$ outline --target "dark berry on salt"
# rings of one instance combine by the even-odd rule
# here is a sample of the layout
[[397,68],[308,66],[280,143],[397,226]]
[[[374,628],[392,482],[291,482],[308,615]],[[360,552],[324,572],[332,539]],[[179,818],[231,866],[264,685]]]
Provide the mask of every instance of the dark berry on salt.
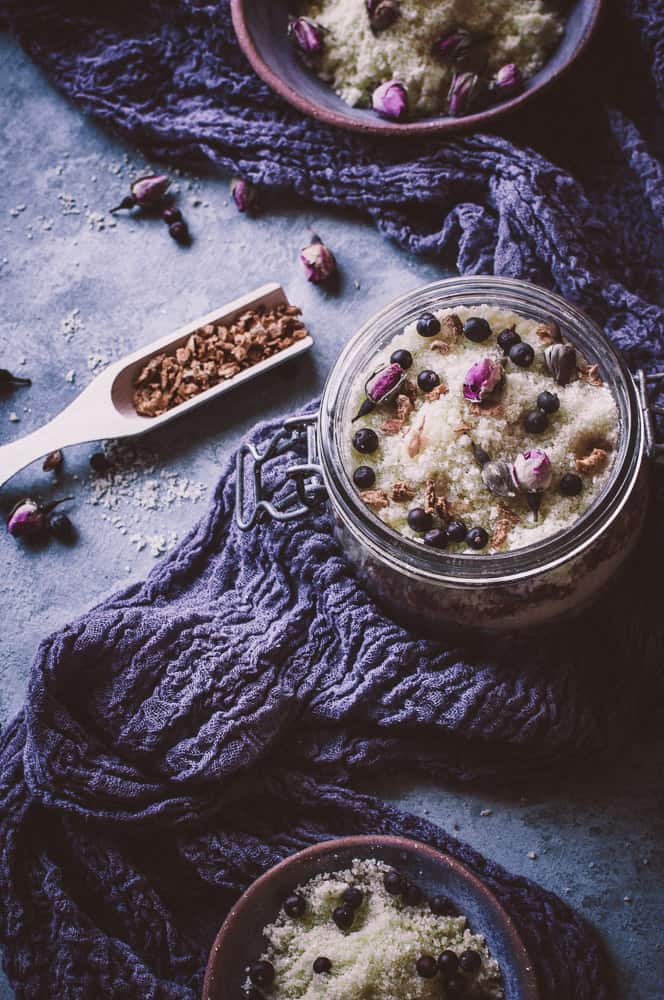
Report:
[[430,979],[434,977],[438,972],[438,968],[436,960],[433,956],[426,954],[419,956],[416,962],[416,969],[417,973],[421,978]]
[[68,542],[72,540],[74,536],[74,529],[71,521],[67,514],[59,512],[55,512],[48,520],[48,527],[51,534],[59,540],[64,542]]
[[349,930],[354,920],[355,914],[354,910],[349,906],[344,904],[335,908],[332,914],[333,920],[337,927],[342,930]]
[[531,366],[534,360],[535,354],[534,350],[531,345],[524,342],[520,342],[513,346],[508,352],[510,361],[519,367],[526,368]]
[[467,544],[473,549],[478,550],[485,548],[489,541],[489,536],[485,529],[480,527],[476,527],[469,530],[466,537]]
[[447,525],[446,532],[449,541],[455,543],[461,542],[465,541],[467,533],[467,527],[462,521],[452,521]]
[[313,971],[317,974],[322,974],[330,972],[332,965],[330,959],[324,956],[318,956],[313,963]]
[[566,473],[561,477],[560,484],[560,492],[565,496],[572,497],[577,496],[582,492],[583,484],[582,478],[573,473]]
[[558,411],[560,407],[560,400],[557,394],[547,391],[542,391],[537,398],[537,405],[539,409],[548,414],[552,414]]
[[416,507],[411,509],[408,513],[407,519],[409,527],[414,531],[420,533],[424,533],[430,530],[433,526],[433,515],[421,507]]
[[457,955],[452,950],[444,950],[440,955],[438,959],[438,967],[444,979],[450,978],[456,974],[459,964]]
[[353,435],[353,445],[358,452],[369,454],[377,450],[379,446],[378,434],[370,428],[361,428]]
[[540,409],[535,409],[525,414],[524,421],[524,428],[528,434],[541,434],[548,428],[548,418],[547,413]]
[[464,324],[463,329],[464,336],[471,341],[477,343],[485,341],[491,336],[492,332],[491,328],[486,319],[479,317],[469,317]]
[[368,466],[359,466],[354,470],[353,479],[355,484],[360,490],[369,489],[374,485],[376,478],[374,470]]
[[504,330],[498,335],[497,340],[498,345],[505,354],[508,354],[512,347],[521,342],[521,338],[514,328],[509,328]]
[[390,363],[399,365],[402,369],[407,370],[412,366],[413,361],[412,354],[407,350],[403,349],[399,349],[394,351],[390,358]]
[[481,957],[479,953],[473,950],[465,950],[459,957],[459,965],[463,972],[470,974],[475,974],[481,967]]
[[421,315],[417,322],[417,332],[420,336],[429,338],[437,335],[441,329],[440,321],[431,313],[428,312]]
[[273,964],[266,960],[259,960],[254,962],[249,966],[248,973],[250,980],[255,986],[264,987],[270,986],[274,980],[275,972]]
[[356,909],[360,907],[363,901],[363,893],[357,886],[348,886],[342,894],[342,901],[353,909]]
[[426,532],[423,539],[425,545],[432,548],[443,549],[448,545],[448,539],[445,530],[441,528],[434,528]]
[[289,917],[298,918],[302,917],[306,909],[306,902],[303,896],[298,893],[294,893],[285,900],[284,905],[284,910]]
[[178,243],[183,245],[189,242],[189,233],[187,225],[184,221],[177,221],[168,226],[169,235]]
[[162,215],[163,221],[169,225],[178,222],[182,222],[183,220],[182,212],[178,208],[168,207],[163,210]]
[[399,872],[394,870],[387,872],[384,876],[383,883],[386,891],[391,895],[400,895],[404,886],[404,882],[403,878]]
[[424,370],[418,375],[417,382],[419,387],[422,391],[427,393],[433,391],[440,383],[440,379],[437,373],[432,370]]

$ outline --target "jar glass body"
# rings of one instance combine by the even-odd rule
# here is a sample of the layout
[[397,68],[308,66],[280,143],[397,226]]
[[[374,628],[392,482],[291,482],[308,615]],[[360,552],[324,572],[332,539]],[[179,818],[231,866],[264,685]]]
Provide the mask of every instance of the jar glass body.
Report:
[[[471,627],[485,631],[502,631],[546,624],[583,609],[610,583],[638,540],[648,504],[650,475],[643,414],[634,380],[625,364],[597,326],[588,317],[556,295],[525,282],[495,277],[473,277],[442,280],[407,294],[370,319],[348,343],[330,375],[324,391],[318,423],[320,461],[340,544],[367,589],[399,620],[434,634],[442,627]],[[615,400],[619,416],[618,445],[611,474],[600,496],[570,528],[530,546],[493,554],[453,554],[431,550],[389,528],[363,504],[348,474],[346,457],[352,386],[376,354],[424,311],[482,304],[508,309],[541,323],[556,321],[566,337],[592,365],[596,363]]]

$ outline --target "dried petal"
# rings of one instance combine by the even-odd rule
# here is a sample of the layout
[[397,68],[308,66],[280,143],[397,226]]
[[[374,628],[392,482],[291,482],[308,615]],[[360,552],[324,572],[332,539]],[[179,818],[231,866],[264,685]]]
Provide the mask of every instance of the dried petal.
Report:
[[569,344],[555,343],[545,348],[544,355],[547,368],[557,383],[564,386],[573,380],[577,373],[577,358],[575,348]]
[[373,93],[372,102],[373,109],[381,116],[389,119],[398,120],[404,119],[408,113],[408,94],[405,85],[397,80],[390,80],[380,85]]
[[472,402],[481,402],[502,383],[503,375],[503,369],[500,361],[485,358],[473,364],[465,376],[463,388],[463,394],[466,399]]
[[60,468],[63,462],[63,456],[62,451],[58,449],[47,454],[42,464],[43,471],[54,471]]
[[515,496],[514,484],[511,467],[506,461],[500,460],[486,462],[483,466],[481,474],[484,483],[491,493],[498,496],[507,497]]
[[608,461],[609,456],[607,451],[597,447],[592,450],[590,454],[584,457],[576,458],[575,463],[577,471],[584,473],[595,473],[600,471],[604,468]]
[[394,502],[407,502],[413,499],[416,494],[416,490],[412,485],[405,481],[398,481],[393,484],[391,490],[391,497]]
[[288,29],[288,34],[298,49],[308,57],[313,57],[322,53],[324,29],[318,23],[307,17],[290,18]]
[[369,506],[377,510],[385,508],[390,504],[387,496],[383,490],[366,490],[359,493],[362,499],[368,506]]
[[551,485],[552,477],[552,469],[550,459],[546,453],[538,449],[531,449],[517,456],[512,466],[512,476],[514,484],[519,490],[529,493],[535,493],[544,491]]
[[313,236],[310,244],[301,250],[300,259],[309,281],[316,284],[329,280],[336,272],[336,260],[332,252],[317,236]]

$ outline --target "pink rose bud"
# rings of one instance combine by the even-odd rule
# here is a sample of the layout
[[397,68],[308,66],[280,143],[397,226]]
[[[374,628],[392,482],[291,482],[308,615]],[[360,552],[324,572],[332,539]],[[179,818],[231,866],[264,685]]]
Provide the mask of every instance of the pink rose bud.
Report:
[[168,189],[170,185],[170,179],[164,175],[151,175],[139,179],[132,184],[131,191],[133,197],[136,203],[141,207],[152,206],[160,202]]
[[485,94],[485,87],[477,74],[470,72],[455,73],[448,95],[448,105],[450,114],[455,117],[463,116],[469,113],[475,106],[479,105]]
[[336,260],[332,252],[317,236],[313,236],[311,244],[302,249],[300,253],[300,259],[309,281],[315,284],[326,282],[337,270]]
[[322,51],[323,47],[323,28],[313,20],[305,17],[297,17],[290,20],[288,28],[288,32],[290,37],[298,49],[305,55],[311,57],[319,55]]
[[472,402],[480,403],[501,384],[503,377],[503,370],[501,362],[485,358],[473,364],[466,374],[463,387],[463,394],[466,399]]
[[70,495],[63,498],[42,504],[30,498],[26,498],[18,502],[10,512],[7,522],[7,530],[13,537],[23,537],[39,535],[45,530],[47,523],[47,516],[54,508],[65,501],[73,499]]
[[524,83],[522,74],[518,66],[514,63],[510,63],[505,65],[499,69],[492,83],[491,89],[493,94],[500,99],[505,99],[515,95],[521,91]]
[[470,32],[463,28],[456,28],[441,37],[435,45],[435,49],[440,57],[446,60],[455,60],[464,56],[472,46],[474,41]]
[[512,467],[512,474],[514,482],[517,488],[527,493],[539,493],[548,489],[552,481],[552,467],[548,455],[543,451],[536,449],[531,449],[517,456]]
[[399,364],[393,363],[377,372],[368,382],[365,388],[367,396],[375,403],[387,400],[388,397],[393,394],[403,381],[405,374],[403,370]]
[[383,117],[395,120],[400,120],[406,117],[408,113],[408,94],[405,85],[397,80],[391,80],[380,85],[373,93],[372,104],[374,110]]
[[232,180],[231,187],[231,195],[238,210],[243,213],[250,213],[257,208],[258,202],[258,190],[256,186],[244,178],[237,177]]

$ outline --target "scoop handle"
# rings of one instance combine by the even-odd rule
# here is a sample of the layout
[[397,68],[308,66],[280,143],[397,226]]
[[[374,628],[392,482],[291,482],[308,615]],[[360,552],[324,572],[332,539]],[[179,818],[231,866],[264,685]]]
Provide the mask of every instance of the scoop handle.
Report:
[[110,389],[118,367],[114,365],[96,378],[75,400],[48,423],[13,442],[0,446],[0,487],[21,470],[37,459],[55,450],[71,445],[94,441],[109,437],[120,437],[136,431],[133,426],[118,413],[112,403]]

